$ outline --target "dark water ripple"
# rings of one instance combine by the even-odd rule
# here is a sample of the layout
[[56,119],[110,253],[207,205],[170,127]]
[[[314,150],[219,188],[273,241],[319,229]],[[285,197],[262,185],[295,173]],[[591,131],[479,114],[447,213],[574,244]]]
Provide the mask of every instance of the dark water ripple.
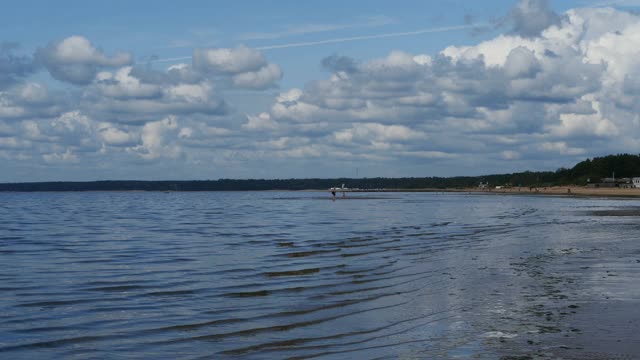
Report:
[[[567,211],[567,200],[509,197],[483,197],[459,194],[397,194],[353,201],[332,201],[318,193],[93,193],[0,194],[0,358],[225,358],[396,358],[402,356],[422,358],[454,358],[471,354],[495,356],[482,342],[482,315],[498,306],[490,301],[498,291],[504,301],[512,300],[520,294],[500,283],[512,256],[549,245],[560,228],[574,232],[590,220]],[[582,231],[568,237],[586,236]]]

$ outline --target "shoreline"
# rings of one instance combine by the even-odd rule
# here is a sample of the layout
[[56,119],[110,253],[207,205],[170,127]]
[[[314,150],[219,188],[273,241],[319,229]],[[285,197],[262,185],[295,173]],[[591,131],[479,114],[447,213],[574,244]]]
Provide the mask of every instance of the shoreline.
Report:
[[[640,188],[591,188],[573,185],[575,186],[560,186],[536,188],[518,187],[496,189],[462,188],[431,188],[409,189],[394,188],[384,189],[351,189],[346,191],[346,193],[458,193],[494,195],[547,196],[576,197],[630,198],[640,198]],[[122,190],[47,190],[25,191],[0,191],[0,193],[28,193],[43,192],[66,193],[93,192],[107,192],[112,193],[116,192],[153,193],[196,192],[317,192],[326,193],[329,189],[302,189],[298,190],[286,189],[254,190],[137,190],[124,189]]]
[[555,187],[533,188],[529,189],[524,187],[520,188],[488,189],[468,189],[467,192],[472,193],[500,194],[521,195],[530,195],[534,196],[539,195],[571,197],[623,197],[633,198],[640,197],[640,188],[592,188],[577,186],[553,186]]
[[[573,185],[571,186],[558,186],[537,188],[519,187],[505,188],[497,189],[493,188],[489,189],[469,188],[446,188],[442,189],[436,188],[412,189],[380,189],[372,190],[360,189],[347,191],[347,193],[369,193],[380,192],[384,193],[407,192],[461,193],[478,194],[507,195],[513,195],[534,196],[545,195],[569,197],[623,197],[633,198],[640,197],[640,188],[591,188]],[[320,191],[325,192],[328,190],[301,190],[304,191]]]

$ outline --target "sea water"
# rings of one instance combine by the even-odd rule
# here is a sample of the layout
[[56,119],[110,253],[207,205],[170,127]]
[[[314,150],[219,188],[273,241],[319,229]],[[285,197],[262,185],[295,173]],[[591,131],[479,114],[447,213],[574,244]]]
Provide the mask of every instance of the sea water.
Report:
[[[325,358],[329,359],[418,358],[423,359],[498,358],[508,344],[532,344],[548,333],[565,333],[559,309],[598,295],[597,285],[587,283],[584,274],[597,275],[597,267],[560,273],[555,281],[545,264],[615,256],[615,246],[639,237],[640,229],[632,218],[594,216],[590,211],[640,205],[637,200],[622,200],[443,193],[356,193],[334,200],[326,192],[83,192],[79,193],[0,193],[0,357],[9,359],[62,358],[144,358],[163,359],[186,358]],[[536,306],[551,309],[552,319],[536,313]]]

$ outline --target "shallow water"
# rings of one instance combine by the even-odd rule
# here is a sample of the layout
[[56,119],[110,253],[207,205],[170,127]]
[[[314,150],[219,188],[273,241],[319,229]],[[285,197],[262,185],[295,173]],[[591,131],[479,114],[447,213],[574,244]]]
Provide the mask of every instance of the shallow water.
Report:
[[[637,276],[640,250],[632,248],[640,233],[637,217],[602,216],[597,212],[638,207],[638,200],[581,199],[549,197],[427,193],[355,194],[332,202],[326,193],[306,192],[181,193],[125,192],[91,192],[83,193],[0,193],[0,358],[227,358],[418,358],[441,359],[468,358],[492,359],[516,352],[554,351],[555,336],[578,339],[584,331],[567,326],[580,313],[558,309],[579,309],[584,302],[613,301],[599,297],[603,292],[628,302],[640,299]],[[540,343],[547,338],[553,340],[542,351]]]

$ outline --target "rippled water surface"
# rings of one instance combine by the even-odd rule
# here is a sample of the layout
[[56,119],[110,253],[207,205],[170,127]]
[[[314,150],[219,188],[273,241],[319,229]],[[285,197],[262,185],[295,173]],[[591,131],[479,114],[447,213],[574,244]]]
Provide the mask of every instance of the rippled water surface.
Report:
[[[91,192],[85,193],[0,193],[0,358],[57,358],[325,358],[329,359],[376,358],[497,358],[502,342],[543,334],[546,326],[562,330],[559,318],[528,321],[531,304],[571,306],[570,300],[584,299],[598,284],[572,290],[571,284],[583,284],[579,274],[558,276],[556,284],[535,274],[539,261],[586,261],[612,249],[601,246],[604,238],[623,242],[640,236],[635,218],[596,216],[588,211],[638,205],[637,201],[431,193],[355,194],[332,202],[325,193],[309,192],[202,193]],[[555,293],[548,286],[567,283]]]

